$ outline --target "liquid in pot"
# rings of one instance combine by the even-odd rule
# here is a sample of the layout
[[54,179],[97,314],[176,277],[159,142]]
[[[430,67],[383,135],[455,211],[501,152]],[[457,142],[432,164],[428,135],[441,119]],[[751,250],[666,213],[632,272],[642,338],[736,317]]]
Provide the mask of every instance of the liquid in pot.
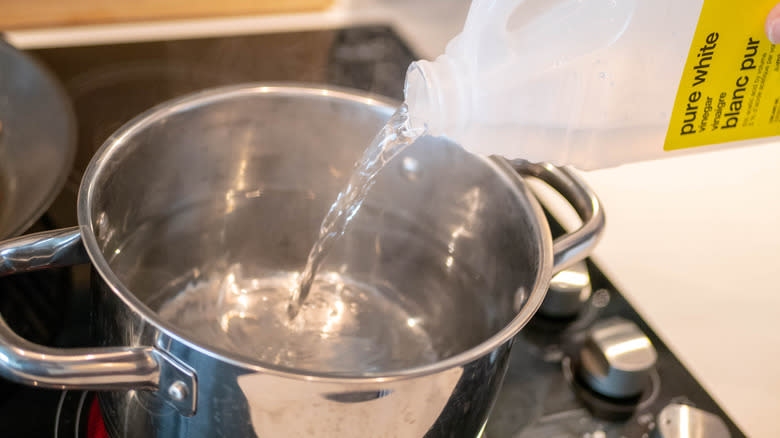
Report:
[[309,296],[300,308],[298,317],[290,319],[287,312],[291,288],[297,287],[298,273],[283,273],[255,278],[243,275],[241,265],[232,265],[224,276],[192,284],[160,308],[159,315],[200,342],[248,356],[265,363],[310,371],[344,373],[376,372],[401,369],[436,362],[439,358],[430,336],[419,322],[395,297],[395,293],[377,286],[361,283],[332,272],[321,275],[313,282]]

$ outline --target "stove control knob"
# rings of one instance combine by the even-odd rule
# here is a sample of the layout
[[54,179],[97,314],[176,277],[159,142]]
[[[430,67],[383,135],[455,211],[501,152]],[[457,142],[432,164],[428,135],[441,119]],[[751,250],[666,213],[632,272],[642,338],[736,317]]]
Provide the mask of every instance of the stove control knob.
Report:
[[730,433],[725,423],[722,419],[715,415],[688,405],[676,403],[673,403],[666,406],[659,414],[657,420],[657,425],[653,437],[656,438],[696,438],[700,437],[715,438],[730,438]]
[[592,327],[580,351],[579,360],[579,374],[590,389],[604,396],[621,399],[639,396],[646,385],[649,373],[655,366],[657,359],[657,353],[649,338],[632,322],[619,317],[600,322]]
[[556,274],[552,279],[546,296],[539,310],[540,313],[548,317],[557,318],[568,318],[576,316],[580,312],[591,293],[591,284],[586,262],[582,261],[569,268]]

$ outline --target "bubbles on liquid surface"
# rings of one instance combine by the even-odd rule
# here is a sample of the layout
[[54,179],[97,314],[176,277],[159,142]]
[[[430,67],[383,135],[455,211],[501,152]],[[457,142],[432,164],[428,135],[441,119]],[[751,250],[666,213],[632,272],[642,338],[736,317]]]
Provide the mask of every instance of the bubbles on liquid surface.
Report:
[[433,363],[440,359],[423,321],[395,299],[394,292],[356,282],[335,273],[320,274],[313,283],[308,297],[300,308],[298,317],[290,319],[287,313],[290,290],[297,284],[298,273],[286,272],[251,278],[243,276],[241,265],[234,265],[223,275],[190,285],[159,309],[160,316],[199,342],[266,363],[302,370],[354,374],[397,370]]

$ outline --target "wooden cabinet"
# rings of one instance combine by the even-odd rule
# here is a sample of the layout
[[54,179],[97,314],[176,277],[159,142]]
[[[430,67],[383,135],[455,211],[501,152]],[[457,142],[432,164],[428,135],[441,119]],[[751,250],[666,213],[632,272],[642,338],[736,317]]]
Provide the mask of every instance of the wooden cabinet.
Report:
[[325,9],[332,4],[334,0],[149,0],[0,0],[0,30],[106,23],[170,19],[197,18],[315,11]]

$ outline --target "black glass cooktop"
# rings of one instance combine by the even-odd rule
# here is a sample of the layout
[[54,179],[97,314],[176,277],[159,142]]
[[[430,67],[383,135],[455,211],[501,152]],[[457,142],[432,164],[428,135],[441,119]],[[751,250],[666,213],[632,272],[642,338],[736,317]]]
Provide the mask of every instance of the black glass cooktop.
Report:
[[[75,194],[82,172],[94,152],[113,131],[137,114],[165,100],[208,87],[246,82],[295,81],[351,87],[401,99],[405,69],[415,56],[389,27],[363,27],[346,29],[108,45],[44,49],[31,52],[60,78],[73,102],[77,114],[79,133],[78,159],[67,187],[47,214],[44,228],[75,225]],[[516,339],[504,387],[484,432],[488,438],[512,437],[517,438],[546,437],[563,438],[650,437],[664,430],[659,421],[670,423],[676,418],[658,417],[664,406],[686,406],[682,412],[706,412],[717,418],[715,431],[736,438],[744,436],[596,266],[587,262],[592,291],[577,315],[560,319],[538,315]],[[14,295],[13,312],[32,340],[58,346],[90,345],[86,334],[90,315],[87,276],[83,268],[37,277],[0,279],[0,307],[7,315],[10,295]],[[616,316],[633,323],[655,349],[658,358],[643,382],[641,393],[627,397],[610,397],[593,390],[581,376],[581,351],[592,328]],[[102,436],[95,426],[91,394],[32,389],[6,383],[0,384],[0,432],[2,437],[65,437]],[[51,306],[65,310],[41,319],[34,316]],[[554,234],[563,230],[553,222]]]

